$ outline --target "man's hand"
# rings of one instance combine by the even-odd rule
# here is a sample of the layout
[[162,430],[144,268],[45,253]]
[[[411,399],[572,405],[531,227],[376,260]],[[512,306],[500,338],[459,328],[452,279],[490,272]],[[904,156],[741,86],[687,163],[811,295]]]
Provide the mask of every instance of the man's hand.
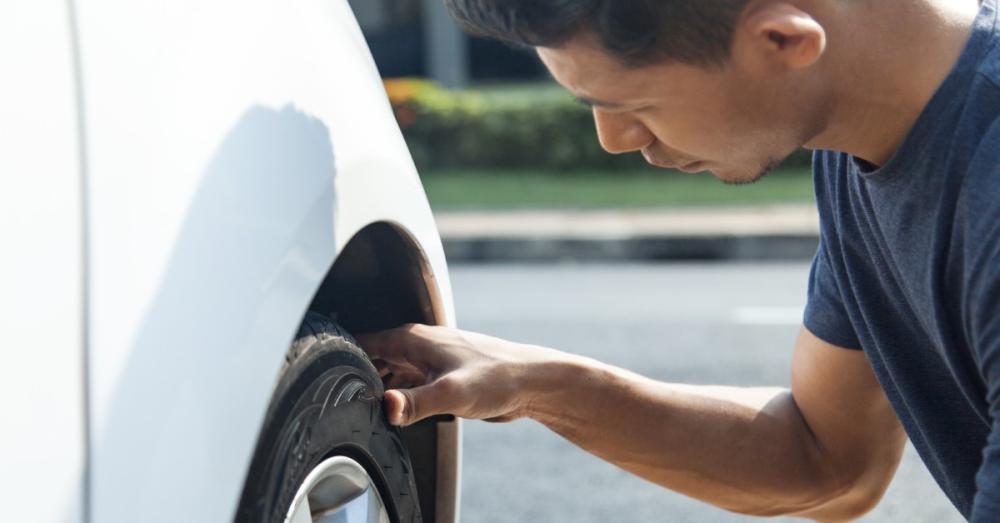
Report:
[[465,418],[502,422],[526,416],[533,397],[532,374],[541,367],[539,363],[554,362],[571,356],[550,349],[519,344],[483,335],[446,328],[413,324],[390,330],[358,337],[361,344],[371,357],[386,383],[385,406],[390,424],[407,426],[432,415],[451,414]]

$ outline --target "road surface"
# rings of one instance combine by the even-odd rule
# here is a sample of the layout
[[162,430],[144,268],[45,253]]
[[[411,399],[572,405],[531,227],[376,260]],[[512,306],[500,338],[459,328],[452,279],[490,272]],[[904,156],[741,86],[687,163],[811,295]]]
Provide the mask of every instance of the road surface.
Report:
[[[540,344],[589,356],[659,379],[679,382],[742,385],[788,385],[791,349],[800,324],[809,265],[799,264],[636,265],[452,266],[452,278],[460,327],[515,340]],[[465,424],[462,520],[475,523],[506,522],[720,522],[753,521],[677,495],[628,474],[584,452],[530,420],[501,425],[470,421]],[[910,446],[892,486],[880,506],[862,521],[951,522],[963,521],[937,487]]]

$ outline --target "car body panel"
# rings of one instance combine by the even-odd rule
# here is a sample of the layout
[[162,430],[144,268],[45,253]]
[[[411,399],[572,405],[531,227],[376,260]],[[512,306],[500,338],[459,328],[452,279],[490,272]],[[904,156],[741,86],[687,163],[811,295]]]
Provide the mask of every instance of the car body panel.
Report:
[[444,308],[442,323],[452,324],[454,315],[443,251],[419,179],[391,114],[368,50],[345,0],[192,1],[80,0],[76,4],[88,155],[90,367],[93,521],[224,521],[232,518],[264,413],[286,349],[309,303],[339,252],[357,231],[374,222],[394,223],[423,250]]
[[43,521],[82,522],[84,509],[85,417],[83,354],[83,243],[81,183],[76,97],[68,4],[59,0],[0,3],[0,67],[4,76],[0,99],[0,236],[4,240],[0,260],[0,328],[4,345],[0,376],[0,409],[3,413],[3,428],[0,432],[0,502],[4,521]]

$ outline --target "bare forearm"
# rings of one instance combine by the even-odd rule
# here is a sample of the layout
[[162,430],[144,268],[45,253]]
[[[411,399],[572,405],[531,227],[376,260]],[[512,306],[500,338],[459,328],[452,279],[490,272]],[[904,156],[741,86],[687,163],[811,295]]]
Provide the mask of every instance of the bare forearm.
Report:
[[792,363],[792,393],[781,389],[706,387],[659,383],[616,368],[549,349],[516,343],[480,334],[441,327],[410,325],[362,337],[362,344],[381,368],[387,387],[385,405],[390,423],[407,426],[434,415],[447,413],[469,418],[504,422],[530,415],[594,454],[661,485],[734,511],[760,515],[790,514],[826,521],[857,519],[878,502],[896,469],[906,437],[863,352],[839,348],[821,340],[804,328],[797,340]]
[[586,450],[629,471],[671,489],[733,511],[762,515],[803,513],[837,495],[834,478],[825,467],[825,460],[788,390],[693,386],[661,383],[587,359],[569,358],[539,366],[533,372],[533,388],[542,392],[534,396],[528,414]]

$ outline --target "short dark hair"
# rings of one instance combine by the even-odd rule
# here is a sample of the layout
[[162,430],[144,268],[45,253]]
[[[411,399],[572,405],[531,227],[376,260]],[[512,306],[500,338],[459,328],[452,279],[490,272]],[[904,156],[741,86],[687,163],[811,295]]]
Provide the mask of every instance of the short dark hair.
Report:
[[734,27],[748,0],[444,0],[463,29],[473,34],[497,39],[516,46],[558,48],[580,33],[588,31],[597,36],[605,49],[627,66],[640,66],[665,61],[674,61],[694,65],[719,65],[728,58]]

